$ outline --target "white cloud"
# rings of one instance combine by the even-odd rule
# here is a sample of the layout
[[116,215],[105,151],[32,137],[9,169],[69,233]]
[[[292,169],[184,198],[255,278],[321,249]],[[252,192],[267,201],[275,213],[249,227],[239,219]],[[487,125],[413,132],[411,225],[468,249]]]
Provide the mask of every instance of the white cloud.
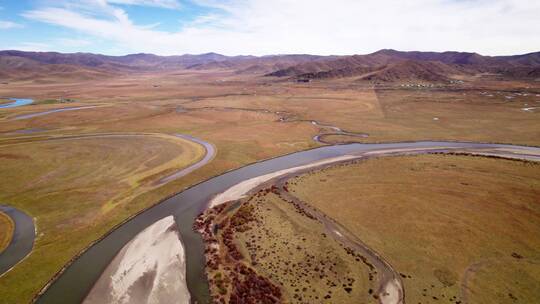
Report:
[[84,39],[61,38],[60,38],[55,40],[55,42],[60,45],[64,47],[74,48],[88,46],[92,44],[92,42],[88,40]]
[[179,1],[175,0],[109,0],[106,2],[113,4],[139,5],[142,6],[151,6],[165,8],[173,9],[177,9],[181,7]]
[[9,21],[4,21],[0,20],[0,29],[6,29],[19,28],[24,27],[20,24]]
[[80,5],[46,7],[26,12],[22,15],[30,19],[65,27],[96,38],[105,39],[126,52],[148,52],[162,54],[200,53],[213,51],[228,54],[268,54],[289,53],[344,54],[366,53],[385,48],[404,50],[427,50],[442,51],[447,50],[474,51],[484,54],[511,54],[540,51],[540,1],[518,0],[475,0],[465,1],[443,0],[365,0],[336,0],[332,1],[314,0],[192,0],[197,4],[213,8],[212,12],[200,17],[177,32],[160,31],[152,27],[139,24],[130,19],[127,13],[114,4],[170,3],[175,1],[110,0],[87,0],[84,9]]
[[50,41],[46,43],[33,41],[31,42],[23,42],[19,44],[7,46],[3,48],[7,49],[27,51],[36,51],[43,52],[54,51],[58,51],[58,47],[63,50],[75,49],[91,45],[92,41],[87,40],[83,39],[61,38],[57,38]]
[[50,45],[44,43],[34,42],[23,42],[23,43],[5,48],[6,49],[18,50],[25,51],[38,51],[42,52],[49,51],[53,51],[53,50]]

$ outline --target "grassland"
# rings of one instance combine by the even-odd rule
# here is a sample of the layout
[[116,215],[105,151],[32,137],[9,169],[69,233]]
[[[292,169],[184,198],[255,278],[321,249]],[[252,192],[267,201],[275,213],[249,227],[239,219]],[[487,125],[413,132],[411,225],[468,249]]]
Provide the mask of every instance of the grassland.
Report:
[[[259,146],[294,145],[285,151],[309,148],[311,137],[319,132],[319,128],[310,124],[308,120],[315,120],[336,126],[348,131],[369,134],[369,138],[347,138],[356,141],[372,142],[440,139],[514,143],[540,145],[540,111],[522,111],[524,107],[538,105],[540,90],[537,82],[489,82],[480,80],[462,85],[414,89],[389,86],[385,87],[339,80],[299,84],[287,82],[277,82],[270,78],[251,78],[238,76],[233,73],[191,73],[179,75],[140,75],[62,85],[21,82],[0,87],[0,93],[6,96],[20,96],[21,91],[37,100],[56,99],[62,96],[79,101],[72,105],[106,104],[110,107],[71,113],[60,113],[26,122],[22,121],[0,126],[0,132],[32,126],[37,127],[59,128],[67,126],[89,127],[107,130],[119,129],[148,132],[166,132],[179,129],[192,131],[222,140],[225,134],[233,140],[240,135],[249,135],[243,142],[255,137]],[[3,111],[4,118],[13,117],[15,112],[20,114],[62,106],[50,104]],[[280,112],[295,122],[279,123]],[[295,133],[290,136],[278,136],[281,130]],[[261,135],[252,133],[253,127],[261,128]],[[268,110],[269,112],[249,112],[245,110]]]
[[[312,119],[339,127],[348,131],[370,133],[368,139],[349,138],[369,142],[438,139],[488,141],[540,145],[540,112],[524,112],[521,107],[538,101],[539,83],[521,82],[474,83],[469,86],[412,90],[397,87],[383,88],[370,84],[339,80],[301,84],[279,81],[270,78],[246,76],[220,71],[190,71],[177,73],[123,75],[105,79],[62,82],[56,79],[16,81],[0,85],[0,96],[25,97],[40,101],[57,100],[61,97],[75,100],[70,106],[101,105],[97,108],[58,113],[21,120],[13,120],[17,115],[33,113],[64,107],[68,104],[45,103],[0,110],[0,150],[13,158],[12,148],[25,159],[1,159],[11,164],[0,169],[0,179],[12,178],[9,186],[0,186],[0,198],[38,218],[38,234],[45,228],[45,241],[37,240],[41,247],[0,281],[1,302],[16,299],[28,300],[62,264],[109,229],[135,213],[195,183],[234,168],[263,159],[319,146],[312,138],[323,130],[309,123]],[[99,133],[127,133],[189,134],[211,142],[219,153],[211,163],[180,179],[157,188],[149,186],[156,179],[183,164],[172,160],[171,150],[178,152],[178,145],[170,143],[164,146],[156,145],[153,154],[139,153],[155,145],[141,141],[103,139],[107,142],[98,148],[100,140],[84,140],[96,144],[95,148],[79,147],[83,141],[63,141],[64,148],[53,147],[41,142],[45,139],[64,136],[80,136]],[[103,181],[84,185],[85,176],[73,177],[84,159],[83,172],[90,168],[100,168]],[[54,178],[44,178],[39,189],[29,187],[27,175],[34,171],[46,177],[49,172]],[[55,160],[48,155],[62,155],[68,147],[76,149],[72,156]],[[46,265],[40,260],[40,256],[49,256],[53,262]],[[49,231],[70,231],[52,238]],[[350,139],[328,136],[335,142]],[[50,200],[62,202],[58,205],[42,203]],[[118,169],[105,170],[102,163]],[[148,164],[147,168],[141,168],[136,162]],[[157,161],[151,164],[143,154]],[[42,221],[57,230],[48,230]],[[161,169],[152,171],[150,167],[156,165]],[[529,92],[526,97],[515,92]],[[118,155],[111,164],[112,155]],[[158,163],[160,158],[168,164]],[[58,252],[57,247],[66,249]],[[32,275],[39,268],[39,273]]]
[[273,193],[254,198],[254,203],[258,224],[254,228],[238,234],[238,241],[241,245],[241,252],[246,256],[251,256],[256,263],[255,269],[274,281],[280,283],[285,291],[285,300],[290,303],[366,303],[374,301],[368,290],[373,287],[368,277],[368,268],[362,261],[347,253],[341,245],[326,235],[324,225],[297,211],[294,206]]
[[39,105],[56,104],[61,104],[59,103],[68,104],[75,101],[71,100],[66,100],[64,101],[60,98],[57,98],[53,99],[45,99],[34,101],[35,102],[31,104],[34,105]]
[[154,202],[153,198],[143,204],[137,204],[136,198],[147,192],[157,188],[155,182],[170,172],[187,166],[199,160],[205,152],[201,146],[172,136],[145,134],[143,135],[96,136],[59,138],[3,145],[0,157],[2,163],[1,178],[5,182],[0,185],[0,200],[23,210],[35,218],[38,233],[33,252],[14,269],[1,278],[0,290],[2,303],[27,302],[37,290],[72,257],[123,219]]
[[540,165],[533,163],[480,157],[429,155],[371,159],[344,166],[331,167],[291,180],[289,189],[296,196],[316,207],[345,226],[391,263],[403,276],[407,303],[438,303],[442,302],[463,303],[532,303],[539,297],[540,271],[540,220]]
[[[245,267],[251,269],[259,276],[268,280],[280,289],[280,303],[375,303],[373,282],[367,264],[328,235],[323,224],[295,207],[292,203],[267,190],[261,190],[238,207],[215,208],[220,211],[216,214],[212,210],[206,216],[221,227],[216,234],[206,237],[217,240],[216,244],[208,244],[211,252],[213,247],[220,249],[208,257],[211,266],[207,268],[208,275],[212,280],[211,288],[216,299],[223,299],[228,303],[241,290],[234,282],[250,281],[245,278],[238,278],[238,269]],[[249,303],[260,303],[260,298],[253,301],[245,300]]]
[[9,244],[10,243],[13,236],[14,228],[14,224],[12,219],[6,214],[0,211],[0,252],[2,252]]

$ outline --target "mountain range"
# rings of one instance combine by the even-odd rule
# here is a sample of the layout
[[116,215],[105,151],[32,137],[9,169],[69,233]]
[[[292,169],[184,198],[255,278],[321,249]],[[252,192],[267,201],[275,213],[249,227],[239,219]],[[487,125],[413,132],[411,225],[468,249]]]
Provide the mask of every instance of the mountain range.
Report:
[[90,79],[128,73],[184,70],[200,71],[205,70],[229,71],[242,75],[251,75],[291,80],[350,78],[375,82],[404,82],[411,81],[434,82],[445,82],[460,76],[473,75],[484,73],[496,74],[506,78],[535,79],[540,78],[540,52],[511,56],[483,56],[476,53],[460,52],[407,52],[386,49],[365,55],[337,56],[322,56],[301,54],[291,55],[251,56],[227,56],[215,53],[195,55],[160,56],[151,54],[133,54],[122,56],[111,56],[88,53],[27,52],[12,50],[0,51],[0,79],[4,81],[22,79],[32,79],[55,76],[60,78],[65,77],[84,79]]

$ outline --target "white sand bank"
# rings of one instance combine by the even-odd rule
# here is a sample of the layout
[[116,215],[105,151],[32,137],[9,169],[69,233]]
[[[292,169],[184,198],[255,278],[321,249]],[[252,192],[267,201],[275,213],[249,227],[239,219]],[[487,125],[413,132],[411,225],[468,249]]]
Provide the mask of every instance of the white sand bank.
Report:
[[239,199],[243,197],[252,189],[272,179],[291,173],[310,168],[341,161],[356,158],[360,156],[348,155],[338,157],[330,158],[326,159],[306,165],[291,168],[278,171],[246,180],[235,185],[228,189],[224,192],[215,196],[211,201],[208,208],[211,208],[226,202]]
[[385,286],[383,291],[379,294],[381,304],[402,304],[403,292],[400,282],[394,279],[394,280],[388,282]]
[[173,216],[169,216],[158,221],[145,229],[124,246],[102,274],[84,301],[85,304],[94,303],[144,304],[163,303],[190,303],[190,297],[186,282],[185,254]]

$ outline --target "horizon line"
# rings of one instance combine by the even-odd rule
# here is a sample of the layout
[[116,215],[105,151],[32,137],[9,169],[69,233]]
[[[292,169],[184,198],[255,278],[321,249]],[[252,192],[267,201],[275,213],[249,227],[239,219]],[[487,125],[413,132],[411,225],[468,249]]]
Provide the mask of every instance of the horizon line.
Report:
[[343,54],[339,55],[333,54],[324,55],[312,53],[288,53],[260,55],[243,54],[227,55],[215,52],[195,53],[188,53],[169,55],[161,55],[153,53],[147,53],[143,52],[135,53],[126,53],[122,55],[113,55],[102,53],[86,52],[82,51],[78,52],[43,51],[24,50],[14,49],[1,49],[0,52],[11,52],[34,53],[50,53],[68,55],[87,54],[94,55],[98,55],[110,57],[123,57],[137,55],[148,55],[160,57],[171,57],[192,56],[213,55],[217,55],[227,57],[252,57],[259,58],[277,56],[307,56],[330,57],[336,57],[361,56],[370,55],[385,51],[391,51],[403,53],[436,53],[440,54],[447,53],[453,53],[476,54],[485,57],[499,57],[520,56],[540,53],[540,50],[531,52],[514,54],[498,55],[486,55],[476,52],[451,50],[443,51],[427,51],[409,50],[405,51],[388,48],[384,48],[370,53],[363,53]]

